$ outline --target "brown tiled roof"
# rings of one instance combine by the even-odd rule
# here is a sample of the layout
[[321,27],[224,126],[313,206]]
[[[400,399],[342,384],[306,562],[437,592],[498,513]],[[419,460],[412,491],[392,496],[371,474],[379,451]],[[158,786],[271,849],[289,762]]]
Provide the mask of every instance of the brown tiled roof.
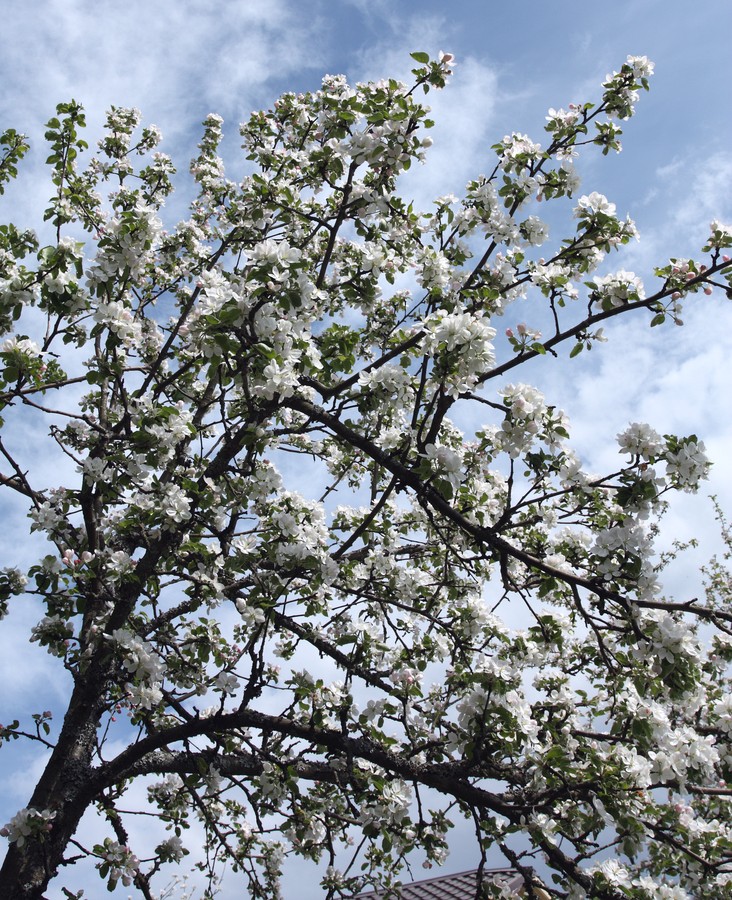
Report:
[[[436,877],[421,881],[403,885],[400,889],[401,900],[475,900],[477,869],[453,874]],[[516,892],[517,897],[524,884],[524,879],[513,870],[484,870],[483,877],[487,881],[495,877],[508,887]],[[380,900],[387,895],[378,890],[357,895],[353,900]]]

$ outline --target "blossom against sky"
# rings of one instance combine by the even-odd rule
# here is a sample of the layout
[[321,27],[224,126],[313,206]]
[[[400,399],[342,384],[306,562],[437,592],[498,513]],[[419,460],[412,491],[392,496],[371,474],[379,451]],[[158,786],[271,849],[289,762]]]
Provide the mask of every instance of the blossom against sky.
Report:
[[[31,5],[12,0],[4,8],[4,50],[0,64],[4,88],[3,124],[32,135],[35,148],[23,166],[29,177],[12,196],[16,218],[23,224],[37,225],[50,182],[44,176],[43,124],[53,113],[56,102],[73,98],[84,104],[93,140],[110,105],[140,107],[144,122],[159,125],[165,138],[163,146],[183,172],[200,136],[200,123],[212,110],[224,116],[224,156],[232,179],[245,170],[236,127],[253,110],[271,104],[281,91],[315,89],[324,73],[344,73],[352,80],[409,75],[412,50],[451,50],[458,61],[448,90],[430,97],[436,122],[427,166],[409,172],[403,187],[424,209],[440,194],[461,192],[467,180],[491,166],[491,145],[514,130],[541,142],[546,111],[597,96],[600,81],[630,54],[645,54],[657,63],[651,90],[625,133],[623,153],[605,158],[590,153],[582,165],[582,192],[600,191],[637,222],[642,238],[612,264],[645,278],[670,255],[691,255],[701,246],[712,218],[730,219],[731,129],[720,95],[732,72],[726,39],[732,11],[726,0],[711,0],[696,17],[681,0],[635,0],[604,5],[568,0],[554,4],[528,3],[518,19],[506,5],[474,0],[456,0],[446,15],[443,3],[429,2],[248,0],[214,7],[204,2],[162,0],[153,7],[131,0],[122,16],[117,5],[79,0],[42,0]],[[645,330],[626,332],[596,360],[579,360],[568,411],[577,428],[611,412],[619,429],[626,419],[662,412],[661,429],[670,430],[687,413],[690,428],[702,430],[708,416],[713,428],[704,432],[713,447],[717,431],[729,417],[719,406],[726,400],[720,365],[728,329],[717,327],[729,314],[722,297],[712,297],[705,308],[688,311],[686,328],[672,339]],[[170,209],[172,222],[183,216],[187,198],[183,190]],[[557,367],[556,380],[563,383],[564,367]]]
[[[732,74],[728,43],[732,12],[727,0],[709,0],[695,16],[681,0],[621,0],[603,5],[571,0],[525,3],[518,17],[507,5],[478,0],[455,0],[451,3],[374,0],[238,0],[224,4],[162,0],[151,6],[135,0],[123,5],[85,0],[38,0],[32,4],[9,0],[3,10],[4,45],[0,68],[4,89],[2,125],[30,133],[35,146],[24,167],[29,176],[12,195],[12,215],[19,225],[39,226],[50,183],[44,176],[43,126],[59,101],[75,98],[86,106],[92,143],[109,105],[140,107],[146,123],[155,122],[165,135],[164,147],[183,172],[200,136],[200,123],[211,110],[225,117],[225,156],[231,178],[244,171],[236,125],[254,109],[271,104],[281,91],[316,89],[323,73],[343,72],[352,80],[408,75],[412,50],[452,51],[458,60],[451,85],[432,100],[436,125],[426,167],[413,169],[404,180],[404,191],[425,209],[437,195],[461,192],[467,180],[492,165],[490,145],[514,130],[542,141],[545,111],[596,97],[600,81],[630,54],[645,54],[657,64],[651,90],[627,130],[621,155],[590,158],[582,165],[583,192],[599,191],[636,220],[642,237],[612,262],[650,282],[654,265],[699,252],[712,218],[732,221],[732,135],[723,92]],[[720,295],[688,302],[684,328],[657,330],[635,322],[608,329],[609,343],[573,361],[538,360],[532,376],[550,401],[568,411],[576,445],[592,469],[603,470],[616,458],[613,437],[631,422],[648,421],[659,432],[695,433],[704,440],[715,465],[709,487],[732,509],[730,356],[732,349],[732,306]],[[0,659],[5,688],[32,701],[46,689],[46,658],[39,648],[15,642]],[[668,538],[700,536],[715,547],[709,504],[701,496],[677,499],[666,522]],[[26,799],[34,772],[5,785],[0,796],[0,821],[7,821]],[[532,316],[528,302],[512,311],[502,326],[515,327]],[[696,590],[693,566],[683,566],[675,589]],[[455,851],[450,863],[457,869],[471,865]],[[552,237],[561,238],[560,223],[552,223]],[[183,207],[172,206],[173,221],[183,215]]]

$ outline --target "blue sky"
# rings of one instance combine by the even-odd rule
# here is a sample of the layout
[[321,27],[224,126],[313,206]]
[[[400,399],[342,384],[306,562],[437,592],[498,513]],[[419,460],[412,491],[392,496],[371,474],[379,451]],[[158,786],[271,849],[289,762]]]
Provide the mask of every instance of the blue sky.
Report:
[[[650,283],[652,269],[672,256],[692,256],[704,242],[710,219],[732,220],[732,127],[729,115],[732,57],[729,47],[732,7],[728,0],[614,0],[605,4],[583,0],[527,0],[519,5],[482,0],[393,0],[208,0],[125,0],[5,0],[2,10],[3,51],[0,57],[0,125],[29,133],[34,143],[21,185],[0,202],[0,220],[38,227],[50,184],[44,173],[43,123],[53,114],[56,102],[74,98],[86,105],[92,143],[109,105],[140,107],[145,122],[158,124],[165,137],[163,148],[184,172],[199,137],[199,123],[211,111],[225,118],[224,154],[232,179],[245,170],[237,142],[237,124],[252,110],[271,104],[281,91],[316,89],[323,73],[345,73],[351,80],[409,75],[411,50],[451,51],[458,60],[449,89],[434,98],[435,142],[427,167],[410,172],[403,189],[425,208],[437,195],[460,191],[467,180],[492,166],[490,146],[507,132],[522,131],[541,141],[546,109],[597,97],[599,82],[630,54],[647,55],[657,64],[650,95],[641,98],[637,116],[627,125],[623,152],[617,157],[590,156],[582,166],[583,192],[600,191],[636,220],[643,239],[612,261],[614,267],[633,270]],[[659,432],[698,433],[715,463],[708,491],[678,498],[665,522],[662,541],[700,537],[700,553],[675,567],[671,587],[682,597],[699,589],[695,566],[718,548],[706,493],[713,493],[732,511],[732,397],[729,361],[732,357],[732,304],[720,295],[687,303],[684,328],[649,329],[641,320],[612,326],[609,343],[567,365],[543,361],[526,375],[571,416],[576,447],[596,472],[615,464],[614,436],[630,421],[649,421]],[[50,658],[25,641],[34,615],[28,610],[11,615],[0,632],[0,669],[5,697],[0,699],[0,721],[27,708],[39,710],[60,700]],[[23,805],[42,760],[13,755],[1,766],[0,825]],[[448,864],[453,871],[472,866],[474,861],[456,848]],[[18,559],[18,540],[3,539],[4,566]],[[6,519],[23,528],[21,510],[4,508]],[[171,207],[172,222],[183,215],[185,197]],[[305,894],[301,881],[290,897],[319,897],[317,889]]]

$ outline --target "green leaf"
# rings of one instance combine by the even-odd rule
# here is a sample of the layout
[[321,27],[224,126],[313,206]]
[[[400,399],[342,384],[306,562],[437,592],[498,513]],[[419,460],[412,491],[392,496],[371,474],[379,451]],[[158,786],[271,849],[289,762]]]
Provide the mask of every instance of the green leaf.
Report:
[[574,358],[583,350],[584,346],[583,342],[578,342],[575,346],[570,353],[570,358]]
[[429,63],[430,59],[429,54],[422,52],[414,52],[409,55],[418,63],[425,64]]

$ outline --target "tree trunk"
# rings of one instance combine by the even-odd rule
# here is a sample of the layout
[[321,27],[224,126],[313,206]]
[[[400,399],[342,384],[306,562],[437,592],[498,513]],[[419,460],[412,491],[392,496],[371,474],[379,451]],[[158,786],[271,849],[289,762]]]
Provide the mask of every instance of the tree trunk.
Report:
[[0,872],[1,900],[41,900],[49,881],[54,877],[63,861],[66,848],[78,825],[79,821],[97,793],[95,774],[90,766],[96,737],[100,680],[82,677],[77,681],[57,744],[27,806],[40,811],[46,809],[55,813],[49,832],[40,840],[32,834],[20,848],[16,843],[11,843]]

